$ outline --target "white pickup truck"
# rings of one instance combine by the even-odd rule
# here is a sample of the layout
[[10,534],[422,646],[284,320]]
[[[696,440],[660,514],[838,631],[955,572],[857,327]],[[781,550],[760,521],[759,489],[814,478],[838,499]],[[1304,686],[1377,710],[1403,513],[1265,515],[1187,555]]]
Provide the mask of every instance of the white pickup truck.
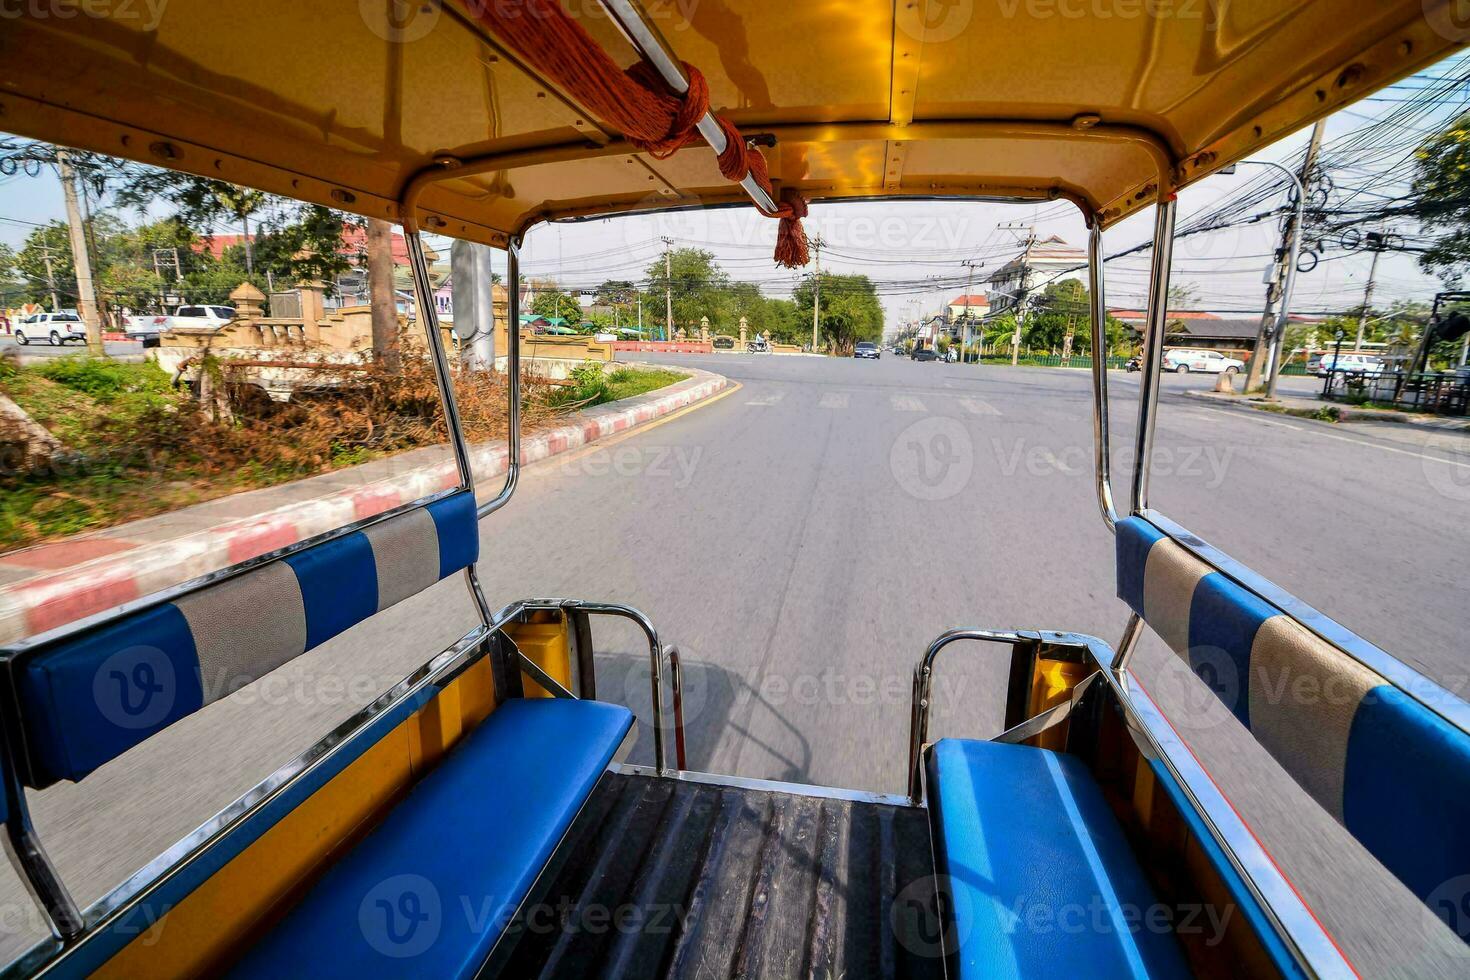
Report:
[[146,346],[157,346],[161,332],[176,327],[199,327],[216,328],[224,325],[235,317],[235,309],[229,306],[196,304],[179,306],[173,314],[148,314],[125,317],[124,328],[128,339],[141,341]]
[[14,338],[19,345],[27,345],[34,342],[46,341],[55,347],[71,341],[86,344],[86,326],[75,310],[64,310],[53,313],[37,313],[21,319],[14,328]]

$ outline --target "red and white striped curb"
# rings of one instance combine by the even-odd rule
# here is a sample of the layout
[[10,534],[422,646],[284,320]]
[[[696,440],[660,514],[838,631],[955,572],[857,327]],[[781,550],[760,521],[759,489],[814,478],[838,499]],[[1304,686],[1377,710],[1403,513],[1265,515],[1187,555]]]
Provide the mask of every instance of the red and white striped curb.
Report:
[[[0,587],[0,643],[8,643],[71,623],[128,602],[455,486],[459,479],[452,459],[409,468],[364,486],[334,491],[310,500],[287,504],[248,518],[235,520],[164,542],[146,543]],[[683,367],[692,377],[660,390],[582,412],[575,422],[522,439],[520,456],[523,465],[565,453],[677,411],[719,393],[730,385],[722,375]],[[478,496],[482,501],[498,494],[502,482],[492,479],[507,472],[508,451],[505,445],[481,445],[470,449]]]

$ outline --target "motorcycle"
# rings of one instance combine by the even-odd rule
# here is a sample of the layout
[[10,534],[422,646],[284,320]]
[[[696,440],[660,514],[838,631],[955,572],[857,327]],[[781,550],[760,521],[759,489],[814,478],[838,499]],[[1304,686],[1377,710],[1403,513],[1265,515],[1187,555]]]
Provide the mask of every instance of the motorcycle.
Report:
[[1128,373],[1141,371],[1141,355],[1135,355],[1126,362],[1125,369]]
[[755,340],[747,343],[747,353],[772,353],[772,346],[767,342],[763,340]]

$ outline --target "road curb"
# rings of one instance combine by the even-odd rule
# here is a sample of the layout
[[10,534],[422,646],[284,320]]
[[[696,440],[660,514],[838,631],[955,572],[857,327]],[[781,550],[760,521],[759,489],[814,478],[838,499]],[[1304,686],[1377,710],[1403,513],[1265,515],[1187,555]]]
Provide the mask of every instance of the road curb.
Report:
[[[35,576],[0,587],[0,644],[10,643],[56,628],[303,540],[455,486],[459,479],[453,459],[443,459],[355,487],[337,489],[164,541],[140,542],[97,558],[53,570],[34,560],[47,544],[0,557],[13,568],[38,567]],[[633,429],[711,398],[731,385],[726,377],[706,371],[681,366],[691,377],[659,390],[581,412],[568,424],[522,438],[521,465],[532,464]],[[499,493],[509,463],[505,446],[478,445],[470,448],[478,498],[483,502]],[[82,543],[126,543],[128,524],[83,536]],[[349,471],[334,471],[285,485],[313,493],[307,484]],[[227,497],[196,506],[205,507],[232,499]]]
[[[1436,431],[1470,431],[1470,421],[1462,420],[1427,418],[1410,413],[1394,411],[1357,409],[1322,400],[1320,407],[1338,409],[1338,422],[1359,422],[1364,421],[1383,422]],[[1240,395],[1233,396],[1221,393],[1201,391],[1183,391],[1186,397],[1245,410],[1273,414],[1285,414],[1272,411],[1259,403]]]

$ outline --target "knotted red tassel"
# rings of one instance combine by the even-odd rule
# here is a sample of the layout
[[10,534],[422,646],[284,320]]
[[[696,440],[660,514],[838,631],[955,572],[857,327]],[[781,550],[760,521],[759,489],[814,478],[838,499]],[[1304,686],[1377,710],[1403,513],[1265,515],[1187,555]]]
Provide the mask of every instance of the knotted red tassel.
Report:
[[[651,65],[642,61],[623,71],[593,37],[555,0],[499,0],[493,3],[469,4],[472,15],[563,87],[577,101],[622,132],[631,144],[661,160],[700,140],[697,124],[709,107],[709,85],[696,67],[684,64],[689,90],[681,95],[674,93]],[[783,191],[776,211],[767,216],[781,219],[775,261],[790,269],[808,262],[808,243],[800,221],[808,213],[805,199],[789,187]],[[749,145],[730,121],[715,115],[728,141],[726,150],[718,156],[722,176],[739,183],[749,174],[774,199],[765,159],[759,148]]]
[[781,196],[781,215],[774,258],[776,263],[782,267],[795,269],[807,265],[809,261],[809,245],[802,221],[808,214],[808,205],[804,197],[793,188],[785,188]]

